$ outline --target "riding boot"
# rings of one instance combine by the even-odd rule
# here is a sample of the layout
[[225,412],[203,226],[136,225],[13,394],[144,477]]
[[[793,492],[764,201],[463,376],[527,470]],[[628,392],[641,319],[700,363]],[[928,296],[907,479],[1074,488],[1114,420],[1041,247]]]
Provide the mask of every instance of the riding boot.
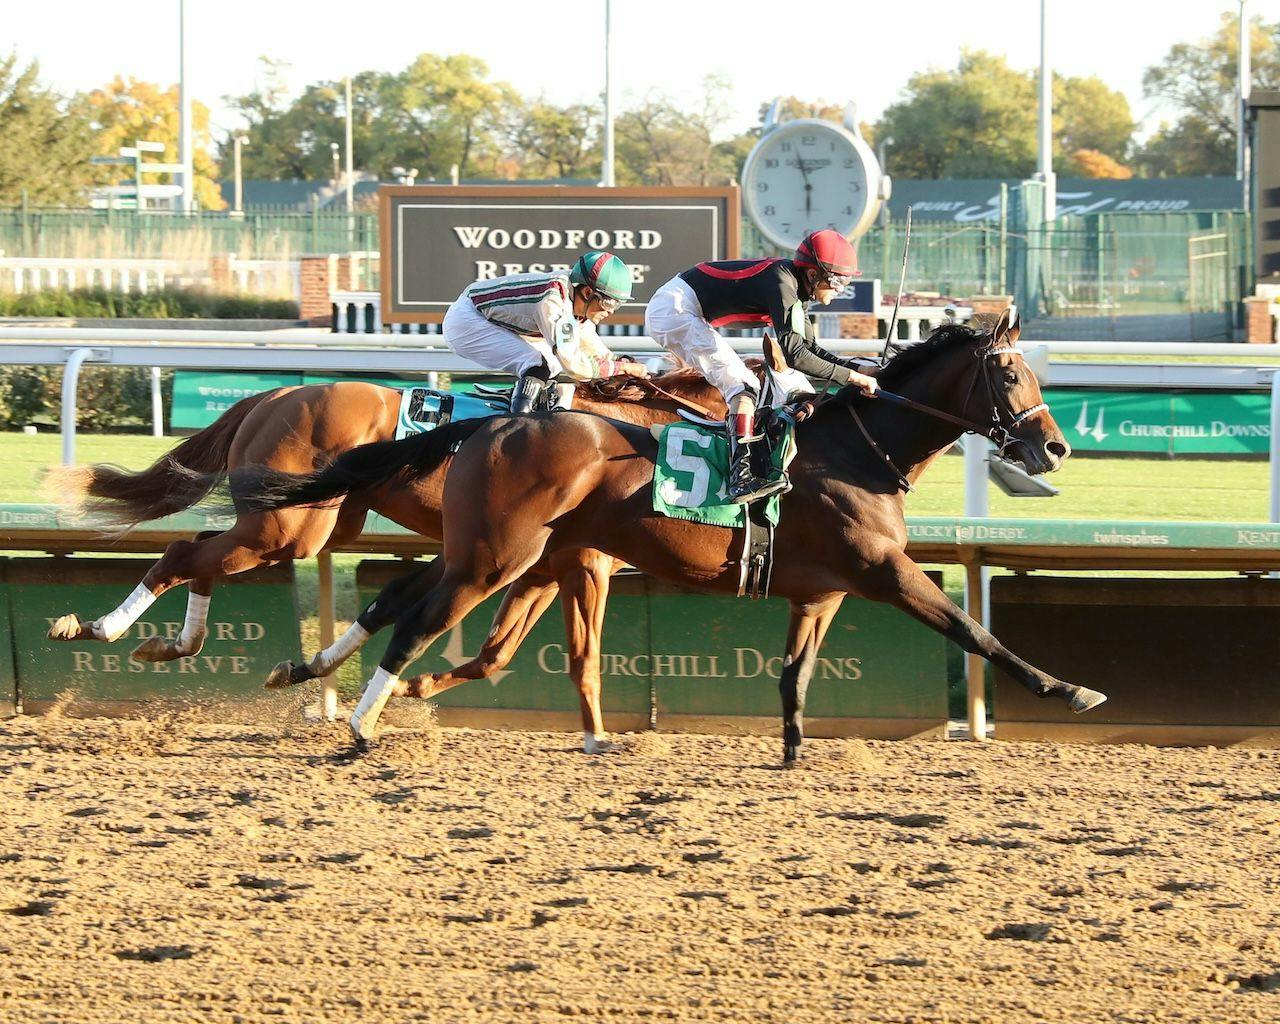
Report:
[[509,410],[512,414],[530,413],[537,410],[547,383],[544,368],[538,367],[531,371],[527,371],[518,377],[511,394]]
[[731,502],[745,504],[786,489],[787,481],[783,478],[771,481],[757,475],[751,464],[752,444],[755,439],[739,438],[734,431],[733,417],[729,416],[727,423],[726,433],[729,444],[729,468],[728,495]]

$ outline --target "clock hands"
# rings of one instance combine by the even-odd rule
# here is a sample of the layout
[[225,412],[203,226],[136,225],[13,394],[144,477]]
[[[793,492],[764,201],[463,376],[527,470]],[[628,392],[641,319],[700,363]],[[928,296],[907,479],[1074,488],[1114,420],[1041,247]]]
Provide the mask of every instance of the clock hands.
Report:
[[811,214],[811,205],[812,185],[808,179],[806,163],[802,156],[797,155],[796,160],[796,164],[800,171],[804,180],[805,200],[805,212],[807,216]]

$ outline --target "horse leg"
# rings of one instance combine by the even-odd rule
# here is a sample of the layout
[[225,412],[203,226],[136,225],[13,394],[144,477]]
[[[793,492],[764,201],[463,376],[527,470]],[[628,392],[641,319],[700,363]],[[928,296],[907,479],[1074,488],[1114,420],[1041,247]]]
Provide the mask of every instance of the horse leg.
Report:
[[600,703],[601,676],[600,671],[601,637],[611,575],[615,567],[614,558],[599,551],[581,550],[573,553],[573,562],[559,573],[568,648],[570,673],[578,689],[583,725],[583,745],[585,754],[606,752],[612,745],[604,727]]
[[994,636],[955,605],[911,559],[901,552],[897,552],[877,566],[872,566],[860,580],[865,595],[893,604],[957,644],[967,652],[978,654],[1007,673],[1034,694],[1041,697],[1057,696],[1067,700],[1073,712],[1081,713],[1099,705],[1107,699],[1103,693],[1056,679],[1008,651]]
[[816,601],[805,603],[792,602],[787,637],[787,651],[780,676],[779,685],[783,708],[784,763],[791,764],[796,760],[803,738],[803,715],[808,687],[819,650],[829,627],[843,599],[843,594],[835,594]]
[[427,673],[402,681],[403,691],[398,687],[393,695],[430,698],[466,681],[485,678],[505,667],[554,599],[559,589],[559,583],[549,582],[530,572],[511,584],[495,616],[483,646],[474,659],[440,674]]
[[[130,655],[131,659],[140,662],[164,662],[187,656],[193,656],[199,653],[207,636],[207,620],[212,590],[216,581],[215,577],[193,578],[188,584],[188,599],[183,627],[177,638],[170,640],[158,635],[149,638],[135,648]],[[222,531],[205,531],[196,536],[196,541],[210,540]]]
[[513,550],[508,558],[497,559],[495,552],[506,546],[498,543],[460,545],[466,553],[455,565],[447,564],[440,583],[421,599],[409,613],[398,620],[390,643],[377,669],[365,688],[349,723],[357,749],[367,750],[383,707],[400,685],[400,673],[421,656],[438,637],[454,627],[478,604],[532,567],[540,556],[550,531],[545,529],[520,540],[508,539]]

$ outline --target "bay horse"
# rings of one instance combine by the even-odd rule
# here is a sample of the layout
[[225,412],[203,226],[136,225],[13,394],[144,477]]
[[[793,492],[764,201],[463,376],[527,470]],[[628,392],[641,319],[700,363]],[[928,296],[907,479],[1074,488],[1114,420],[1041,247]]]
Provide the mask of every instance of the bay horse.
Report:
[[[128,472],[106,464],[53,470],[49,479],[63,501],[82,504],[87,512],[125,527],[190,508],[204,498],[227,472],[252,464],[287,472],[309,472],[332,461],[338,453],[394,437],[402,391],[361,382],[279,388],[240,400],[209,427],[189,437],[142,472]],[[198,653],[204,643],[210,594],[217,579],[269,564],[310,556],[353,540],[362,531],[367,511],[374,510],[416,533],[433,538],[441,537],[440,505],[448,458],[406,487],[397,482],[355,491],[331,506],[239,512],[232,527],[172,543],[118,610],[90,621],[70,612],[56,620],[47,635],[58,641],[116,641],[159,595],[185,582],[190,586],[186,622],[177,638],[150,637],[131,653],[139,661],[166,661]],[[469,679],[480,679],[505,666],[559,591],[564,606],[571,674],[579,692],[587,753],[608,745],[599,700],[598,650],[590,647],[600,633],[593,594],[624,563],[594,550],[559,550],[512,584],[477,657],[445,673],[404,680],[402,695],[429,697]],[[575,388],[574,407],[585,412],[617,418],[643,426],[674,421],[680,408],[722,418],[724,402],[696,371],[678,370],[651,379],[623,376],[579,383]],[[444,568],[432,562],[390,583],[339,640],[305,664],[283,663],[274,669],[267,685],[290,685],[329,674],[402,609],[433,587]]]
[[[1080,713],[1105,701],[1102,693],[1055,679],[1011,653],[948,598],[905,553],[904,495],[909,477],[968,430],[999,438],[1003,452],[1034,474],[1056,470],[1071,451],[1020,353],[1006,312],[991,332],[945,324],[924,342],[900,352],[876,374],[883,388],[899,400],[861,397],[856,388],[845,387],[796,428],[797,455],[789,470],[792,487],[782,498],[772,582],[772,593],[789,598],[791,612],[781,679],[784,763],[794,762],[802,745],[804,700],[819,648],[844,595],[851,593],[892,604],[972,653],[978,653],[1040,696],[1061,697]],[[399,673],[481,601],[556,551],[597,549],[668,582],[701,590],[736,594],[739,582],[735,531],[661,516],[652,510],[651,491],[658,444],[648,429],[597,417],[563,412],[487,421],[464,437],[451,429],[348,453],[324,470],[303,476],[250,472],[231,476],[236,502],[260,509],[331,500],[351,489],[431,474],[456,445],[442,500],[444,548],[440,581],[397,621],[393,637],[349,724],[358,748],[368,747],[381,709],[400,684]]]

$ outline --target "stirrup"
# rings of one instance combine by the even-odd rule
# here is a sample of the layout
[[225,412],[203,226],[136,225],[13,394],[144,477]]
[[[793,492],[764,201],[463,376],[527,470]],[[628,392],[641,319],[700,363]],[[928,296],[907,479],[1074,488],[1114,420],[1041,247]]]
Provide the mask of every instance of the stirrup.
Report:
[[737,493],[731,484],[728,490],[728,497],[731,504],[749,504],[756,501],[790,489],[789,480],[784,475],[778,479],[770,480],[752,477],[746,482],[749,486],[747,490]]

